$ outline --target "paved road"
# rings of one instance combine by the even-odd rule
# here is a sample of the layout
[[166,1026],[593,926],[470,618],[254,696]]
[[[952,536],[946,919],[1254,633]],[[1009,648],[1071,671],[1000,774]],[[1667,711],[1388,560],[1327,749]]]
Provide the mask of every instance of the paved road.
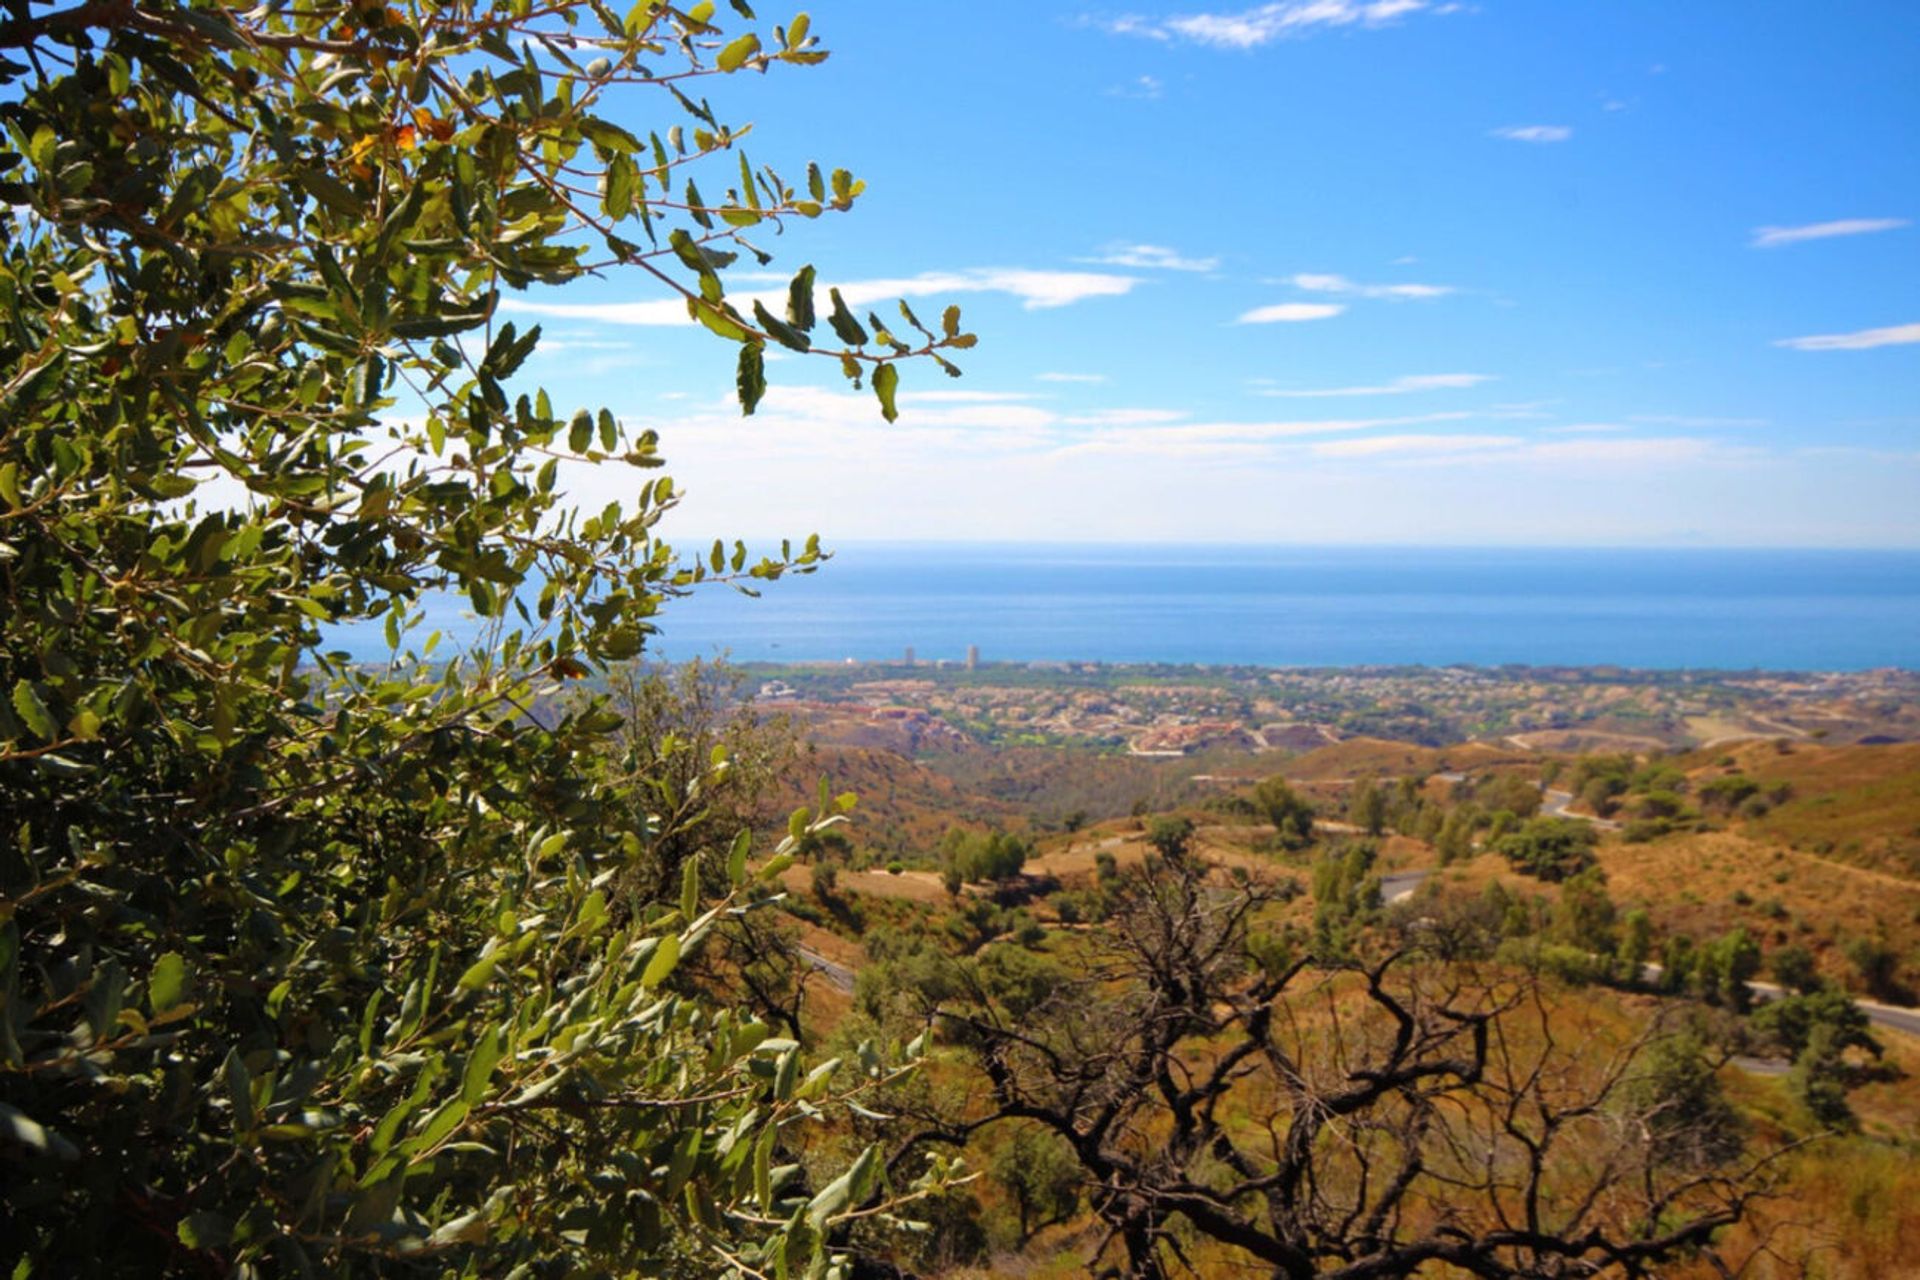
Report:
[[1601,829],[1611,830],[1620,828],[1618,822],[1591,815],[1567,812],[1574,798],[1572,793],[1562,790],[1543,788],[1542,813],[1549,816],[1575,819],[1588,822]]
[[854,991],[855,977],[854,970],[804,946],[797,946],[796,952],[812,971],[820,972],[832,986],[843,993],[850,994]]
[[1411,897],[1425,880],[1432,874],[1430,870],[1422,869],[1388,873],[1381,877],[1381,893],[1382,901],[1388,903]]

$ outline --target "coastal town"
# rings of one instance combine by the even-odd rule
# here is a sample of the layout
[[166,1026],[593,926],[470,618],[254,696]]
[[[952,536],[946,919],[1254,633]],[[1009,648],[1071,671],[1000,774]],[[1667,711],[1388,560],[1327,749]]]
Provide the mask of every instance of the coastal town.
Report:
[[1802,738],[1842,744],[1920,739],[1920,676],[1901,670],[1836,673],[1744,673],[1637,671],[1613,668],[1392,668],[1286,669],[1078,663],[931,664],[904,660],[896,663],[745,665],[761,705],[782,710],[834,736],[930,752],[966,745],[1070,745],[1147,757],[1189,756],[1205,752],[1299,753],[1358,735],[1427,743],[1482,741],[1538,751],[1660,750],[1695,747],[1754,738]]

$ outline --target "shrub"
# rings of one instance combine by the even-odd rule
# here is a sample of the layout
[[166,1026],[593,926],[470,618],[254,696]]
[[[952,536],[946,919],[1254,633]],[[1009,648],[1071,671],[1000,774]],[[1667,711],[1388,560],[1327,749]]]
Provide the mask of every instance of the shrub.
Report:
[[1552,817],[1537,817],[1529,820],[1517,830],[1498,839],[1493,845],[1517,871],[1551,882],[1563,881],[1595,864],[1593,850],[1598,838],[1591,824],[1577,820]]

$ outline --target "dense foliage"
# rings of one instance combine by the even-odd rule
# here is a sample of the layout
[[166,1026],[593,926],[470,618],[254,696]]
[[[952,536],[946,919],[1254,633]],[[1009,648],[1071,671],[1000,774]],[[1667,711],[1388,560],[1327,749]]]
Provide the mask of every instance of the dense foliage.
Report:
[[[0,963],[0,1233],[47,1275],[259,1271],[619,1273],[829,1267],[837,1221],[885,1209],[882,1172],[870,1151],[840,1174],[801,1166],[802,1135],[835,1100],[894,1071],[870,1048],[848,1082],[748,1013],[709,1004],[678,963],[762,897],[781,867],[704,818],[699,797],[730,765],[670,739],[637,745],[604,698],[555,698],[557,687],[639,653],[661,603],[709,576],[761,580],[816,564],[814,542],[757,560],[739,543],[686,563],[654,534],[675,496],[651,434],[629,436],[607,411],[557,411],[546,392],[509,390],[540,335],[500,321],[505,291],[626,269],[685,296],[690,317],[735,347],[742,410],[761,398],[766,345],[814,348],[814,271],[796,275],[781,313],[727,301],[721,275],[752,228],[850,206],[861,184],[811,167],[797,188],[739,151],[742,136],[697,96],[697,78],[818,62],[805,16],[767,32],[720,32],[712,6],[643,2],[622,16],[591,0],[269,6],[89,0],[59,12],[12,4],[0,30]],[[833,358],[893,416],[897,357],[971,345],[954,312],[909,342],[827,294]],[[461,595],[486,625],[470,652],[420,641],[421,602],[437,591]],[[563,467],[632,466],[632,501],[589,514],[568,509]],[[360,666],[322,649],[344,624],[384,628],[392,663]],[[615,122],[613,102],[646,93],[662,124],[644,135]],[[790,826],[796,844],[844,807],[825,796]],[[688,173],[716,159],[732,189],[709,201]]]

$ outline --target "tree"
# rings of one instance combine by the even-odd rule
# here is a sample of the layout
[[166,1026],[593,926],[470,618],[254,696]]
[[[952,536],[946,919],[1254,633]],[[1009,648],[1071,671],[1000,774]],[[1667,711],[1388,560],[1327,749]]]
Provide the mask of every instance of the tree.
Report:
[[1473,834],[1478,813],[1470,806],[1460,805],[1449,810],[1438,831],[1435,840],[1436,854],[1443,865],[1469,860],[1473,855]]
[[1551,882],[1566,880],[1594,865],[1593,848],[1598,839],[1591,825],[1578,820],[1550,817],[1529,818],[1518,829],[1495,839],[1494,846],[1517,871]]
[[[506,1273],[523,1264],[567,1270],[825,1266],[848,1207],[889,1193],[871,1151],[819,1185],[784,1170],[800,1121],[895,1070],[869,1053],[852,1082],[803,1070],[799,1048],[748,1012],[713,1005],[684,966],[737,911],[752,912],[798,842],[843,820],[833,799],[794,816],[786,848],[767,860],[686,802],[721,783],[727,762],[629,761],[620,708],[560,689],[640,653],[667,600],[709,579],[758,583],[820,563],[813,540],[756,559],[738,542],[686,560],[656,536],[676,497],[654,437],[515,381],[540,336],[507,320],[509,291],[624,270],[665,288],[730,349],[742,411],[762,398],[767,345],[820,350],[894,414],[898,358],[970,346],[951,309],[932,331],[855,316],[801,268],[780,310],[728,301],[722,277],[753,231],[851,206],[861,184],[811,167],[797,185],[745,158],[743,134],[699,97],[700,78],[810,64],[825,56],[803,18],[769,32],[721,31],[710,9],[641,5],[624,18],[591,3],[242,6],[82,0],[61,11],[15,3],[0,24],[0,711],[0,1116],[23,1152],[0,1185],[0,1235],[44,1273]],[[569,509],[564,478],[588,464],[631,468],[631,499],[590,515]],[[482,624],[470,648],[421,642],[422,604],[439,593],[465,600]],[[358,665],[330,648],[349,625],[384,634],[390,662]],[[623,95],[651,102],[659,128],[637,133],[610,118]],[[677,840],[663,896],[656,857]]]
[[1723,1004],[1740,1011],[1747,1010],[1752,1000],[1750,983],[1759,971],[1761,955],[1758,945],[1743,928],[1736,928],[1700,948],[1694,974],[1695,983],[1701,997],[1710,1003]]
[[1819,990],[1823,985],[1814,956],[1806,947],[1798,944],[1791,944],[1779,948],[1772,953],[1769,962],[1774,981],[1799,993],[1811,993]]
[[1383,833],[1387,820],[1388,801],[1386,793],[1370,778],[1362,778],[1354,784],[1348,800],[1348,820],[1369,836],[1377,837]]
[[1054,1132],[1035,1124],[1015,1126],[1012,1136],[995,1150],[988,1172],[1012,1195],[1016,1209],[1019,1235],[1017,1246],[1023,1248],[1041,1228],[1068,1220],[1079,1208],[1083,1174],[1071,1150]]
[[1733,1144],[1691,1139],[1680,1093],[1711,1101],[1712,1073],[1638,1088],[1646,1063],[1672,1036],[1656,1024],[1621,1037],[1605,1019],[1569,1025],[1540,988],[1399,952],[1318,970],[1305,957],[1277,965],[1258,962],[1248,944],[1274,891],[1257,880],[1224,885],[1191,859],[1129,874],[1120,908],[1083,954],[1078,972],[1038,1014],[1014,1020],[987,1006],[943,1005],[939,1026],[984,1083],[948,1108],[923,1097],[909,1108],[923,1121],[888,1161],[903,1174],[929,1151],[961,1144],[997,1124],[1049,1131],[1078,1165],[1090,1208],[1108,1228],[1103,1245],[1122,1254],[1108,1273],[1153,1278],[1199,1269],[1190,1251],[1204,1241],[1220,1265],[1287,1277],[1409,1277],[1439,1266],[1479,1276],[1647,1275],[1665,1258],[1713,1248],[1717,1232],[1739,1218],[1759,1184]]
[[1553,908],[1553,933],[1558,941],[1587,952],[1596,953],[1610,960],[1620,943],[1616,927],[1617,910],[1606,888],[1606,877],[1598,867],[1592,867],[1565,880]]
[[942,865],[963,881],[1006,881],[1018,877],[1032,851],[1031,845],[1022,838],[1000,831],[977,832],[956,827],[950,829],[942,842]]
[[1377,852],[1371,842],[1358,842],[1325,852],[1314,865],[1312,890],[1315,906],[1313,922],[1313,946],[1316,955],[1333,960],[1349,957],[1363,930],[1382,905],[1380,879],[1371,873]]
[[1625,981],[1632,985],[1641,982],[1648,960],[1652,953],[1652,922],[1649,913],[1644,908],[1636,908],[1627,912],[1623,918],[1624,932],[1620,947],[1620,958]]
[[1254,790],[1254,803],[1275,829],[1280,846],[1291,851],[1311,845],[1313,838],[1315,812],[1311,802],[1294,790],[1284,776],[1276,774],[1262,780]]
[[1162,858],[1172,861],[1183,860],[1188,851],[1194,828],[1192,821],[1184,816],[1172,816],[1162,815],[1152,819],[1147,828],[1147,839]]

